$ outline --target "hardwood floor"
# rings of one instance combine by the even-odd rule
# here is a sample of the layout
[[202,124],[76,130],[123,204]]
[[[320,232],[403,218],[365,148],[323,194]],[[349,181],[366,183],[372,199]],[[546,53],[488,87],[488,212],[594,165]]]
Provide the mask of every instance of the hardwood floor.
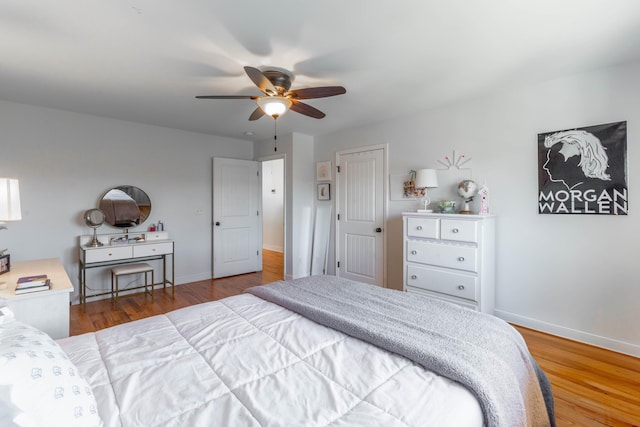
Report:
[[557,422],[558,426],[600,427],[605,426],[640,426],[640,358],[633,357],[524,328],[517,327],[525,339],[532,354],[551,382],[554,396]]
[[[570,426],[591,427],[614,426],[640,426],[640,359],[605,350],[524,328],[517,327],[524,337],[532,354],[547,374],[552,384],[555,401],[557,425],[561,427]],[[254,273],[213,280],[208,280],[176,286],[175,300],[171,298],[171,291],[156,290],[154,304],[150,304],[150,297],[140,294],[121,297],[118,307],[113,310],[111,300],[102,300],[88,303],[86,314],[78,304],[71,307],[71,336],[89,332],[207,301],[215,300],[242,293],[246,288],[283,279],[283,261],[281,253],[264,250],[263,255],[263,271]]]
[[155,303],[151,304],[151,297],[142,293],[120,296],[118,304],[114,309],[110,298],[87,303],[86,313],[82,311],[82,305],[72,305],[70,309],[70,335],[77,335],[102,329],[112,326],[147,317],[168,312],[176,309],[204,302],[216,300],[239,294],[247,288],[283,279],[284,273],[283,253],[263,249],[263,271],[259,272],[218,279],[205,280],[181,285],[175,288],[175,299],[171,299],[171,292],[169,287],[164,292],[161,288],[155,290]]

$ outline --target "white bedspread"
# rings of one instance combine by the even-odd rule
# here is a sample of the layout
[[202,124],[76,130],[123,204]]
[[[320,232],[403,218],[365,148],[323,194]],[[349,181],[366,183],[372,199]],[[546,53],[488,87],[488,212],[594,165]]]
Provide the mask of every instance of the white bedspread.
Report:
[[467,389],[456,383],[425,370],[409,360],[315,323],[281,307],[249,294],[244,294],[222,300],[198,305],[96,332],[58,341],[92,387],[106,426],[405,426],[481,426],[483,419],[479,404]]

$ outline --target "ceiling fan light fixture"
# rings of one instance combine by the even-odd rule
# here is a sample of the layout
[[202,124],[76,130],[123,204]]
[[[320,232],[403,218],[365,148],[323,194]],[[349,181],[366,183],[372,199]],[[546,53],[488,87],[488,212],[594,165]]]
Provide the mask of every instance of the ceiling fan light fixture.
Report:
[[267,97],[262,97],[257,100],[259,107],[268,115],[272,117],[278,117],[287,112],[292,104],[291,100],[282,96],[265,96]]

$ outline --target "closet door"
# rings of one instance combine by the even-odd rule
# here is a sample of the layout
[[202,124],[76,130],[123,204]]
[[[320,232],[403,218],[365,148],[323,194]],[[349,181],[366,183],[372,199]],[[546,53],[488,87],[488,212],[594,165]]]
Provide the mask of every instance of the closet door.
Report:
[[384,286],[385,241],[384,236],[385,219],[384,196],[384,148],[338,154],[339,173],[337,175],[338,196],[337,201],[337,240],[336,247],[338,264],[336,272],[338,276],[379,286]]

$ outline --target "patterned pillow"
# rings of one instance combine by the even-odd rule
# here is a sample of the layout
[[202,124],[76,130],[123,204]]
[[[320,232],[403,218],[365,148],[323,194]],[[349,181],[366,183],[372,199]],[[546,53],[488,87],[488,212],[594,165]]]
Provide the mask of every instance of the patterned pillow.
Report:
[[42,426],[46,425],[83,426],[102,426],[103,424],[98,414],[95,398],[89,385],[79,374],[78,370],[54,340],[42,331],[15,320],[0,322],[0,419],[7,420],[9,426]]

